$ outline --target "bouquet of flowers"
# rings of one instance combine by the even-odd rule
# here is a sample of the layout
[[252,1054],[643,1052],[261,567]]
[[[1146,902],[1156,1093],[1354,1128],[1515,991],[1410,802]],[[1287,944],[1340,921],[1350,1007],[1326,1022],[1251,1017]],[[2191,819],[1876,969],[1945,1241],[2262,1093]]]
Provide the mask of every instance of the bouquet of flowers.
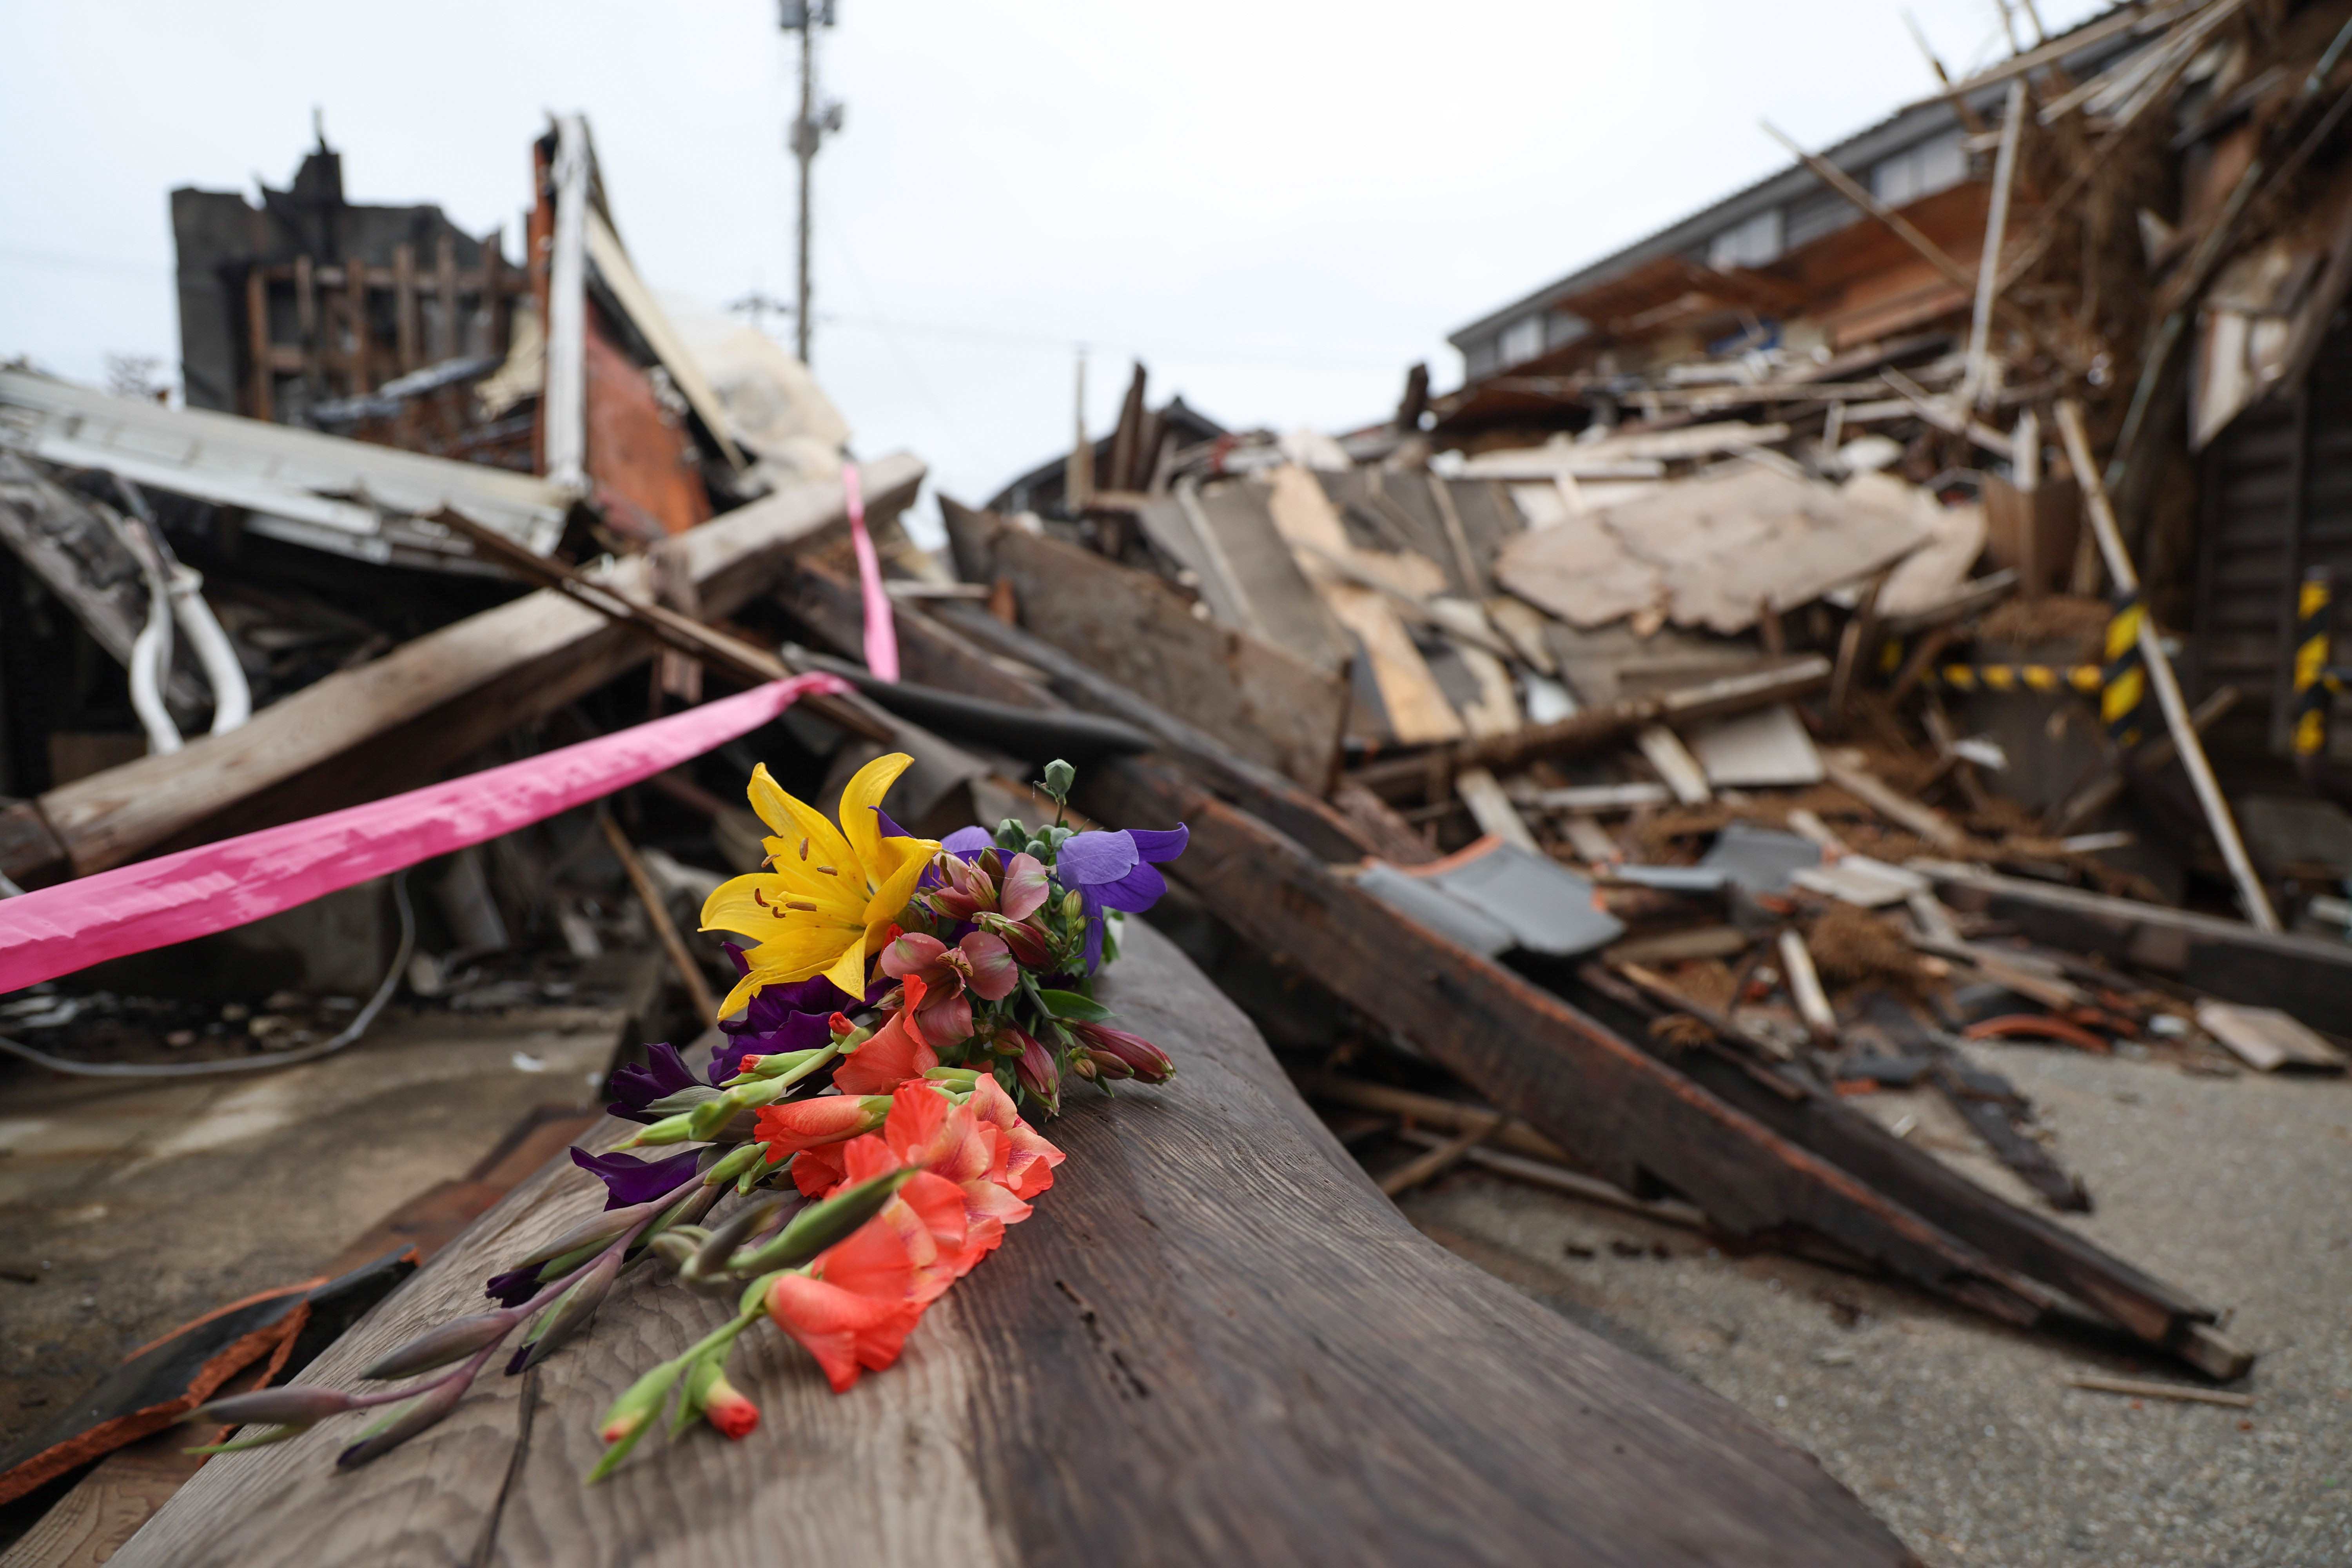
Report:
[[[764,1318],[808,1350],[837,1393],[892,1364],[926,1308],[1029,1216],[1065,1157],[1023,1114],[1056,1114],[1064,1080],[1165,1082],[1174,1069],[1160,1047],[1119,1028],[1091,994],[1093,974],[1116,953],[1118,919],[1150,907],[1166,887],[1156,867],[1181,853],[1187,830],[1073,831],[1065,817],[1074,770],[1060,761],[1045,769],[1056,822],[1034,832],[1014,820],[929,841],[905,833],[880,809],[883,795],[912,759],[894,753],[866,765],[845,788],[838,826],[755,770],[749,801],[770,829],[765,869],[724,883],[705,905],[703,929],[755,937],[749,949],[727,945],[741,978],[720,1008],[726,1042],[699,1075],[667,1043],[612,1079],[613,1112],[641,1126],[609,1153],[570,1152],[608,1189],[604,1212],[517,1258],[485,1286],[497,1308],[434,1327],[364,1369],[364,1381],[433,1376],[373,1394],[296,1384],[214,1400],[197,1416],[269,1428],[203,1451],[230,1451],[283,1440],[331,1415],[368,1408],[384,1413],[339,1456],[343,1468],[366,1463],[440,1421],[510,1339],[506,1372],[517,1374],[581,1333],[622,1274],[646,1265],[737,1302],[734,1315],[685,1352],[646,1372],[604,1415],[597,1480],[619,1464],[669,1406],[673,1436],[700,1418],[736,1439],[756,1427],[760,1411],[724,1372],[733,1343]],[[730,1194],[740,1200],[713,1224],[713,1210]]]

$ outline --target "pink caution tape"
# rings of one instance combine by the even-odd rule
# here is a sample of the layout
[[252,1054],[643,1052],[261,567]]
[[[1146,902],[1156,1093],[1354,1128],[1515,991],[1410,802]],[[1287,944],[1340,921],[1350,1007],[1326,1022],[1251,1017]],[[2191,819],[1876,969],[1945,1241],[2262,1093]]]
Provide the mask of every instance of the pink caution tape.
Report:
[[899,678],[899,658],[891,605],[881,576],[877,553],[866,526],[859,472],[855,462],[844,462],[843,474],[845,503],[860,578],[864,605],[864,647],[867,668],[877,679],[896,682]]
[[326,894],[509,833],[677,766],[769,722],[805,695],[845,693],[849,685],[830,674],[808,674],[780,681],[618,732],[401,795],[140,862],[0,900],[0,993],[9,992],[101,962],[224,931],[288,910]]

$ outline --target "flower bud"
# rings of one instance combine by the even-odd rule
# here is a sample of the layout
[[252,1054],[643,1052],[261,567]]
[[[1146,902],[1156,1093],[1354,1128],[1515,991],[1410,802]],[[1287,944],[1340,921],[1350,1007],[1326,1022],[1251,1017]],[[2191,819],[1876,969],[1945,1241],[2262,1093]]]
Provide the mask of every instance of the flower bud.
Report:
[[340,1454],[336,1462],[339,1469],[354,1468],[382,1456],[444,1419],[464,1397],[471,1380],[460,1377],[443,1382],[398,1409],[392,1418]]
[[1073,1073],[1083,1080],[1089,1082],[1097,1082],[1102,1075],[1098,1065],[1089,1053],[1079,1051],[1072,1055],[1067,1064]]
[[586,1479],[592,1482],[602,1479],[619,1464],[657,1415],[683,1369],[679,1362],[666,1362],[644,1374],[609,1407],[599,1425],[599,1436],[609,1447]]
[[1066,920],[1076,921],[1082,916],[1084,910],[1084,895],[1077,889],[1074,889],[1066,892],[1060,904],[1060,911]]
[[364,1380],[379,1380],[405,1376],[456,1362],[495,1342],[511,1330],[518,1319],[512,1312],[499,1311],[473,1315],[444,1323],[414,1338],[377,1360],[359,1374]]
[[737,1178],[747,1168],[763,1162],[765,1158],[764,1145],[755,1142],[749,1142],[739,1145],[712,1164],[702,1175],[704,1185],[722,1186]]
[[740,1440],[755,1429],[759,1423],[761,1414],[758,1407],[727,1380],[723,1372],[716,1372],[702,1394],[702,1413],[705,1419],[731,1440]]
[[616,1247],[603,1255],[539,1317],[524,1344],[519,1348],[506,1368],[507,1375],[514,1375],[545,1359],[585,1327],[617,1278],[624,1258]]
[[516,1269],[547,1262],[594,1244],[610,1240],[635,1226],[652,1209],[649,1204],[617,1209],[607,1209],[534,1249],[513,1264]]
[[667,1267],[674,1272],[681,1270],[696,1253],[700,1244],[700,1237],[675,1230],[656,1237],[648,1245],[648,1249]]
[[1020,1045],[1020,1054],[1014,1063],[1016,1078],[1024,1089],[1050,1115],[1057,1113],[1059,1102],[1059,1069],[1053,1054],[1040,1042],[1024,1032],[1008,1028],[1003,1035],[1017,1039]]
[[684,1272],[695,1277],[709,1277],[722,1272],[728,1257],[750,1237],[764,1229],[790,1200],[783,1194],[771,1194],[743,1206],[708,1234]]
[[797,1267],[850,1236],[876,1215],[918,1172],[911,1168],[885,1173],[844,1189],[800,1212],[776,1237],[749,1253],[738,1254],[730,1262],[730,1271],[742,1275]]
[[1045,932],[1028,921],[1012,920],[1002,914],[982,914],[975,921],[979,928],[996,936],[1004,942],[1017,963],[1031,970],[1045,970],[1050,965],[1052,958],[1050,941]]
[[615,1146],[623,1149],[641,1145],[659,1145],[690,1141],[697,1136],[692,1130],[693,1118],[691,1113],[670,1114],[660,1121],[641,1128],[637,1133]]
[[1146,1083],[1164,1083],[1176,1073],[1173,1062],[1160,1047],[1129,1032],[1094,1023],[1079,1023],[1070,1026],[1074,1034],[1108,1077],[1124,1078],[1131,1076]]
[[320,1386],[298,1384],[254,1391],[216,1399],[197,1407],[188,1418],[217,1422],[226,1425],[271,1424],[302,1427],[354,1407],[352,1394]]
[[1056,759],[1045,766],[1042,782],[1043,792],[1058,804],[1066,801],[1075,781],[1076,771],[1073,765],[1065,760]]

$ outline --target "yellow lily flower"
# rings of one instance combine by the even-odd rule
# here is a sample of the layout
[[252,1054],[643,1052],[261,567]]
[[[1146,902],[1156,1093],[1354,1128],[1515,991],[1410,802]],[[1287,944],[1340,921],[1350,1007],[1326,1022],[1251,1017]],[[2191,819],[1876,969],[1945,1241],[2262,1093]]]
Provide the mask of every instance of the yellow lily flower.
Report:
[[877,810],[888,788],[913,761],[907,753],[890,753],[862,766],[843,791],[839,828],[814,808],[780,789],[762,764],[756,768],[747,793],[754,812],[779,836],[763,839],[772,870],[733,878],[712,892],[702,911],[702,930],[736,932],[760,939],[745,953],[750,969],[719,1007],[719,1016],[730,1016],[767,985],[794,983],[820,975],[854,998],[866,992],[868,962],[913,895],[920,875],[939,848],[937,841],[882,837]]

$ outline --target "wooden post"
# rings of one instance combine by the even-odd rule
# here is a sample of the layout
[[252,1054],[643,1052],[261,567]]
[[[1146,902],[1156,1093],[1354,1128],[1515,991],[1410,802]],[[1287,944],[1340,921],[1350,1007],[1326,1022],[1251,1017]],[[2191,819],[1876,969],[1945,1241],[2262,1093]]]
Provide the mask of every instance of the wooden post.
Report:
[[2038,495],[2041,477],[2041,434],[2039,414],[2031,405],[2021,413],[2012,434],[2012,487],[2023,502],[2018,515],[2021,596],[2038,599],[2043,593],[2042,552]]
[[[2148,677],[2188,773],[2252,924],[2265,933],[2281,931],[2280,923],[2241,839],[2227,802],[2214,776],[2169,660],[2150,617],[2142,616],[2138,642]],[[2139,583],[2115,520],[2105,484],[2093,460],[2080,405],[2067,398],[2057,405],[2057,419],[2071,463],[2077,472],[2092,529],[2109,574],[2119,591],[2137,594]]]
[[347,395],[361,396],[372,389],[369,364],[372,348],[368,315],[366,267],[354,258],[344,264],[345,289],[351,332],[348,363],[349,379]]
[[481,240],[481,307],[486,313],[488,333],[484,352],[504,355],[509,351],[510,313],[502,247],[502,229],[493,228]]
[[273,420],[271,345],[268,313],[268,288],[263,267],[258,262],[247,269],[246,303],[248,331],[248,351],[251,361],[247,413],[255,418],[266,421]]
[[438,238],[436,261],[436,291],[440,305],[439,321],[431,337],[431,355],[437,362],[457,357],[463,351],[463,334],[458,299],[458,281],[453,237],[445,231]]
[[[420,337],[415,261],[413,245],[404,242],[394,247],[394,282],[397,358],[400,374],[404,374],[419,367]],[[353,262],[355,271],[360,264]]]
[[315,401],[322,395],[322,371],[320,354],[320,319],[316,279],[310,257],[299,255],[294,263],[297,322],[303,363],[302,374],[308,399]]

